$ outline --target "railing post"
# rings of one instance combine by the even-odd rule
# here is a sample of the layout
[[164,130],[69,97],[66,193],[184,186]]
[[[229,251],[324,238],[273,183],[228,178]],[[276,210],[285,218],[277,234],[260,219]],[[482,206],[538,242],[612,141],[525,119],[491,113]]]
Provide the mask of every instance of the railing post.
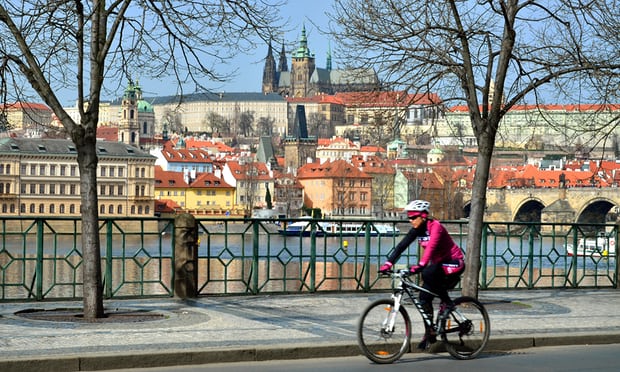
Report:
[[480,255],[481,259],[481,271],[479,280],[479,284],[481,289],[487,289],[487,284],[486,280],[487,274],[487,230],[486,223],[483,222],[483,224]]
[[615,255],[614,259],[615,265],[615,269],[614,271],[612,287],[614,288],[618,288],[618,281],[620,276],[619,272],[620,266],[618,258],[620,257],[619,250],[618,251],[620,240],[619,242],[620,234],[619,232],[620,228],[620,220],[616,220],[615,231],[615,248],[614,246]]
[[370,234],[371,224],[366,222],[365,227],[365,244],[364,267],[364,291],[370,291],[370,265],[371,245],[370,239],[371,235]]
[[194,216],[190,214],[181,214],[176,216],[175,221],[175,228],[174,232],[175,236],[175,262],[174,293],[175,297],[183,298],[193,298],[197,297],[198,287],[198,226]]
[[[43,219],[36,219],[37,231],[37,249],[35,274],[36,276],[36,282],[35,296],[37,301],[43,300],[43,268],[44,246]],[[53,276],[57,275],[54,271]],[[55,277],[54,280],[55,283]]]
[[251,221],[252,225],[253,237],[253,246],[252,269],[252,276],[251,280],[252,284],[251,292],[254,294],[258,294],[259,289],[259,272],[258,274],[259,266],[259,225],[256,220],[252,219]]
[[534,228],[530,226],[529,230],[528,247],[529,251],[528,252],[528,276],[529,276],[527,284],[528,289],[533,289],[534,264]]
[[106,220],[106,256],[105,258],[106,262],[106,266],[104,280],[104,298],[112,298],[112,290],[113,276],[112,269],[113,261],[112,263],[113,247],[113,238],[112,229],[113,225],[111,220]]
[[312,294],[316,291],[316,244],[317,226],[315,221],[311,221],[310,247],[310,259],[309,263],[310,267],[309,266],[310,272],[310,284],[309,289]]

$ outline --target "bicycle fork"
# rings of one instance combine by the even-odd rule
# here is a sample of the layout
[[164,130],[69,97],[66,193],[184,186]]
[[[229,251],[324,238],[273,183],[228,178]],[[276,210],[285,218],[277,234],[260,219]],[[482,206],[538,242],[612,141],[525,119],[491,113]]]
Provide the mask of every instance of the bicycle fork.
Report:
[[402,296],[402,292],[394,294],[394,292],[391,296],[394,303],[389,312],[387,318],[383,321],[382,327],[385,331],[389,333],[393,332],[394,328],[395,320],[400,309]]

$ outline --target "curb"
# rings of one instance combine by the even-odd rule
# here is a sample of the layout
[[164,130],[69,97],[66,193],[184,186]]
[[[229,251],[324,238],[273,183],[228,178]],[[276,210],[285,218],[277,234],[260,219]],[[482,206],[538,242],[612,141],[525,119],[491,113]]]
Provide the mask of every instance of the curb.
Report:
[[[346,342],[320,345],[304,344],[293,346],[275,346],[251,348],[238,348],[210,350],[188,349],[163,352],[134,352],[130,354],[96,354],[54,357],[48,357],[37,359],[15,359],[0,361],[0,370],[4,372],[49,372],[86,371],[192,365],[255,361],[340,357],[360,355],[359,349],[356,343]],[[484,353],[489,353],[537,347],[571,345],[602,344],[611,344],[620,343],[620,333],[608,333],[602,332],[598,334],[580,334],[566,333],[550,335],[540,335],[519,337],[505,336],[491,337]],[[423,353],[412,347],[413,353]]]

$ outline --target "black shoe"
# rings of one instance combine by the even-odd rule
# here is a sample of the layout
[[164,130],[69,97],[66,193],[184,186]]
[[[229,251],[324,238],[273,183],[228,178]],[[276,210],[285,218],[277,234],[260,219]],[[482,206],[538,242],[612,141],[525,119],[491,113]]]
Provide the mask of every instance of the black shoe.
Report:
[[435,334],[425,334],[421,341],[418,345],[417,348],[420,350],[425,350],[429,348],[431,344],[435,343],[437,341],[436,336]]

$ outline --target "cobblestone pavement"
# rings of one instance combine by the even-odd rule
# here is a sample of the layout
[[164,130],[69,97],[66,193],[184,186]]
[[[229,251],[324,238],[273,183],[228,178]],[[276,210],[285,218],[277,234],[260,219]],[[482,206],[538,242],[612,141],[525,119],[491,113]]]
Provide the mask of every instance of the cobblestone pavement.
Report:
[[[100,322],[71,321],[67,318],[47,320],[39,315],[49,312],[71,317],[82,307],[81,302],[52,302],[0,303],[0,371],[45,371],[94,370],[232,361],[355,355],[359,353],[356,342],[356,324],[359,314],[370,301],[390,295],[386,293],[359,293],[325,294],[240,296],[226,297],[202,297],[194,300],[154,299],[113,300],[105,302],[106,312],[112,315],[109,320]],[[601,290],[539,290],[481,291],[478,298],[486,305],[491,319],[491,340],[487,348],[488,352],[517,348],[567,344],[620,343],[620,317],[615,315],[620,307],[620,291],[611,289]],[[422,327],[419,315],[412,309],[414,339],[421,335]]]

